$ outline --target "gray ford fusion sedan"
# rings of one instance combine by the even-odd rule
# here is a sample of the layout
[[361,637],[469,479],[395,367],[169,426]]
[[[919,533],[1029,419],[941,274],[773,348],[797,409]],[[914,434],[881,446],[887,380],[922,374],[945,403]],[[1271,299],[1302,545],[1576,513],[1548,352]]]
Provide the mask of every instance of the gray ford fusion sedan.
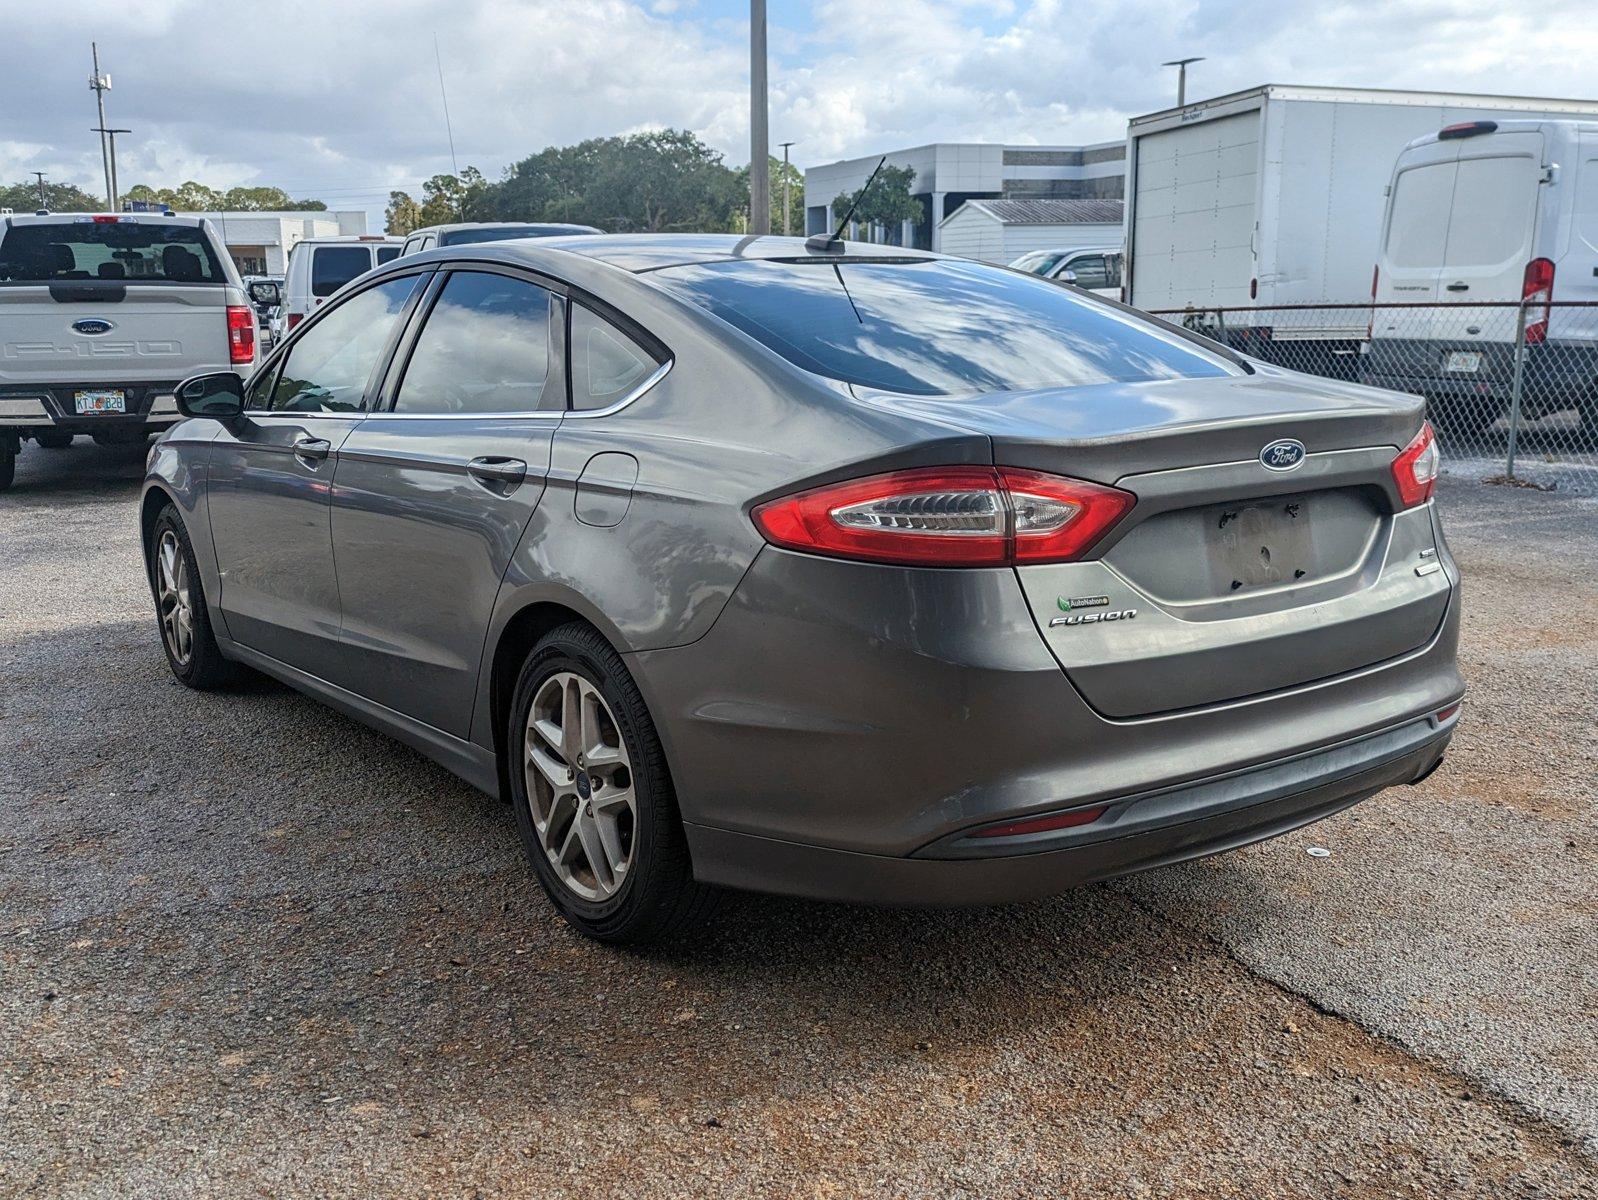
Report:
[[1275,836],[1436,769],[1459,717],[1459,578],[1431,500],[1438,456],[1420,399],[1299,375],[1250,361],[1128,309],[1025,274],[900,248],[713,236],[612,236],[483,244],[409,255],[367,274],[295,330],[247,382],[227,373],[186,380],[176,394],[186,419],[152,449],[141,514],[149,577],[170,669],[189,686],[211,688],[244,663],[394,736],[512,805],[532,867],[571,924],[598,939],[645,940],[706,917],[718,885],[861,903],[986,903],[1022,899]]

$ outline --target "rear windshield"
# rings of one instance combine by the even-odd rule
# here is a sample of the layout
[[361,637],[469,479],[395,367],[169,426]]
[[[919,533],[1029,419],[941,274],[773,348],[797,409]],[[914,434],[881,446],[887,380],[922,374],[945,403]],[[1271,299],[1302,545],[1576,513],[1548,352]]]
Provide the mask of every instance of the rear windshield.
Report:
[[365,245],[350,246],[323,246],[315,248],[312,261],[312,295],[319,297],[330,296],[345,284],[373,268],[372,251]]
[[455,230],[442,233],[439,238],[439,245],[450,246],[479,243],[500,240],[566,235],[577,231],[569,228],[555,228],[547,226],[530,225],[522,226]]
[[76,280],[105,280],[142,282],[222,283],[226,280],[211,241],[198,226],[143,223],[125,219],[114,222],[82,218],[70,222],[16,225],[6,231],[0,243],[0,280],[31,283]]
[[905,260],[895,263],[745,261],[689,265],[655,271],[651,277],[670,291],[709,310],[805,370],[857,385],[909,394],[957,394],[1236,374],[1223,357],[1204,351],[1181,336],[1033,276],[960,260]]

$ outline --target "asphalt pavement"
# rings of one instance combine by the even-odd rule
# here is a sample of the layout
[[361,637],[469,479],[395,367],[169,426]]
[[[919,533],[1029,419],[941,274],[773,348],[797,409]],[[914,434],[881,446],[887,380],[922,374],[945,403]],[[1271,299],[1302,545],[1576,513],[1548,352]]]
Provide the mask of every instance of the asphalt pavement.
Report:
[[1019,907],[965,911],[872,910],[733,896],[706,935],[648,953],[598,947],[566,931],[526,872],[510,812],[401,746],[266,680],[213,696],[186,691],[168,676],[138,559],[138,459],[81,443],[68,451],[26,450],[0,516],[0,1196],[64,1196],[1382,1196],[1598,1196],[1598,887],[1594,837],[1598,796],[1598,502],[1449,478],[1440,496],[1468,589],[1462,658],[1473,690],[1450,759],[1435,776],[1276,842]]

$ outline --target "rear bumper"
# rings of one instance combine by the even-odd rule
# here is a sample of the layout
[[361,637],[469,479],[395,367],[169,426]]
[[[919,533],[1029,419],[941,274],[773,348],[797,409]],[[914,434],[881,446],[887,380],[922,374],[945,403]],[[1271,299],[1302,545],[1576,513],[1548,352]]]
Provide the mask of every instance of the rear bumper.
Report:
[[1289,762],[1188,785],[1169,792],[1116,800],[1100,822],[1047,835],[1031,850],[1019,846],[1026,838],[992,839],[1006,844],[974,857],[953,856],[972,849],[969,839],[945,839],[909,857],[892,857],[839,850],[690,825],[687,830],[697,878],[717,885],[844,902],[901,905],[967,905],[1016,902],[1046,897],[1090,882],[1218,853],[1283,834],[1331,815],[1389,787],[1416,782],[1438,767],[1458,716],[1442,726],[1427,718]]
[[[143,428],[148,431],[157,431],[178,423],[181,419],[173,393],[178,380],[166,381],[72,383],[34,387],[0,387],[0,432],[24,433],[32,429],[47,429],[65,432],[91,434],[97,431]],[[74,405],[74,392],[81,390],[103,390],[120,389],[125,393],[128,411],[124,413],[77,414]]]

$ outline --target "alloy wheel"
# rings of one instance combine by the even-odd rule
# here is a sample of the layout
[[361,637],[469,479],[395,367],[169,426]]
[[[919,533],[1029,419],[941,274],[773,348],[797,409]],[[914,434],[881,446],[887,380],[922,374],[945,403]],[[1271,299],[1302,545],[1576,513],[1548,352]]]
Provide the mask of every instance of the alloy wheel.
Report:
[[573,894],[591,902],[602,902],[618,894],[633,862],[637,813],[632,763],[610,706],[592,682],[571,671],[556,672],[538,687],[529,709],[524,740],[524,767],[530,815],[540,844],[558,878]]
[[174,660],[181,666],[187,666],[192,656],[194,647],[194,621],[193,604],[187,561],[175,532],[168,528],[162,534],[158,545],[157,568],[157,586],[160,621],[166,645]]

